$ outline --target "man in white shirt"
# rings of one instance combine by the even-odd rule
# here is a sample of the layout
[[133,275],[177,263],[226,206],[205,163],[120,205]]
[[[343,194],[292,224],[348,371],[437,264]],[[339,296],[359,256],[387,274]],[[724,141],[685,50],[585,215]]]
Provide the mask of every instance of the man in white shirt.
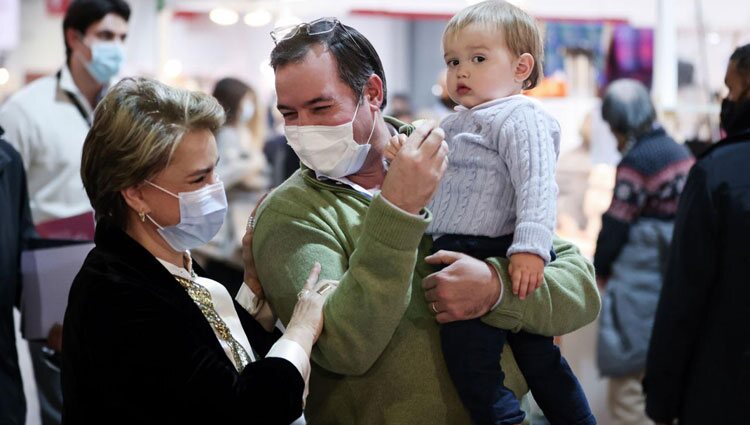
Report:
[[63,23],[67,59],[62,68],[53,74],[35,81],[12,96],[0,110],[0,124],[6,131],[5,138],[21,153],[28,176],[31,210],[35,224],[81,214],[91,209],[79,175],[82,145],[90,126],[93,110],[111,78],[119,72],[124,56],[123,43],[128,32],[129,7],[123,0],[76,0],[70,7]]
[[[82,146],[91,124],[93,111],[110,81],[120,70],[124,57],[124,41],[127,35],[130,8],[124,0],[75,0],[69,7],[63,22],[66,58],[65,64],[53,74],[35,81],[18,92],[7,101],[0,110],[0,126],[6,130],[5,138],[21,155],[26,170],[32,216],[35,225],[49,221],[75,216],[92,210],[80,177]],[[54,351],[44,343],[29,342],[36,377],[44,425],[60,423],[62,400],[59,371],[49,357]]]

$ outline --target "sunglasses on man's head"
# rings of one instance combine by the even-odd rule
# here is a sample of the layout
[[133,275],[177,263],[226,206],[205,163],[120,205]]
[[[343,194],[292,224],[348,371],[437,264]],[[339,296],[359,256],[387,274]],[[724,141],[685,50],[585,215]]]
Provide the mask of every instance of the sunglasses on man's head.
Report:
[[280,27],[276,28],[270,32],[270,34],[275,44],[277,44],[282,41],[290,39],[294,37],[304,29],[306,34],[312,36],[332,32],[336,25],[340,23],[336,18],[327,17],[314,20],[310,22]]

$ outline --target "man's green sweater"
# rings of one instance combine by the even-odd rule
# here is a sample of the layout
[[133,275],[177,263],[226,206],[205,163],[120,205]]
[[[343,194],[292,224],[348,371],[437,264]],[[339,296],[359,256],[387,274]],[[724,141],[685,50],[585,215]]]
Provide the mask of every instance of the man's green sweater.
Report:
[[[313,369],[305,415],[310,424],[467,424],[471,423],[449,377],[440,347],[439,327],[425,300],[421,284],[423,278],[435,271],[423,258],[430,253],[431,239],[424,234],[431,215],[420,218],[397,209],[378,195],[371,199],[344,185],[318,181],[312,171],[302,168],[272,193],[259,209],[253,245],[258,271],[266,296],[282,321],[288,323],[302,285],[316,260],[322,265],[321,278],[339,280],[339,285],[324,306],[324,330],[313,350]],[[558,258],[545,268],[545,284],[523,301],[511,294],[506,259],[491,259],[504,285],[502,300],[499,306],[483,318],[486,323],[513,331],[523,330],[549,336],[562,335],[592,322],[599,312],[600,302],[592,265],[584,259],[573,245],[557,239],[553,244]],[[501,363],[506,376],[505,384],[519,397],[529,391],[507,345]]]

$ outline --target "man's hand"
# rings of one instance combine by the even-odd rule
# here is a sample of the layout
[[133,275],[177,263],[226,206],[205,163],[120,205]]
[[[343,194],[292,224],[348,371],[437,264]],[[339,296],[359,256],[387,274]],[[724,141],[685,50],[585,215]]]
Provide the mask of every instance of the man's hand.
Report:
[[424,278],[422,284],[430,310],[436,313],[436,320],[440,323],[445,323],[476,318],[485,315],[494,305],[500,296],[501,286],[499,277],[493,266],[489,264],[462,253],[442,250],[425,258],[426,262],[433,265],[447,265],[443,269]]
[[242,255],[244,266],[244,282],[259,299],[264,299],[264,293],[258,277],[252,252],[252,248],[253,230],[249,227],[242,240]]
[[448,164],[448,147],[444,140],[444,131],[438,127],[434,121],[428,121],[419,126],[404,142],[391,164],[382,187],[381,195],[390,202],[403,210],[416,215],[424,208],[434,195]]
[[543,272],[544,268],[544,260],[536,254],[521,252],[511,255],[508,271],[511,276],[512,284],[512,291],[514,295],[518,295],[521,300],[525,299],[527,295],[539,288],[544,280]]
[[252,252],[252,242],[254,229],[251,223],[255,223],[256,214],[257,210],[268,194],[267,192],[260,199],[251,213],[246,230],[246,232],[242,240],[242,257],[244,265],[244,284],[247,285],[259,300],[264,299],[264,293],[258,277]]

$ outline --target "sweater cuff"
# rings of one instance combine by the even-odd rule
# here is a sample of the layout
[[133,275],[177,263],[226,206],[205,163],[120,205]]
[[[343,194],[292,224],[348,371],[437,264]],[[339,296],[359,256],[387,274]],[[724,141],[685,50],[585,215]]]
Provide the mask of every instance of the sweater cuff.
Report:
[[[512,296],[501,296],[498,305],[486,315],[482,317],[482,321],[487,324],[497,328],[504,329],[514,332],[521,330],[522,325],[522,321],[525,305],[523,301],[518,297]],[[500,258],[494,257],[484,260],[496,269],[501,283],[501,294],[505,294],[512,290],[512,283],[508,270],[509,260],[505,258]]]
[[531,253],[536,255],[543,259],[546,266],[551,260],[550,252],[552,249],[552,232],[545,226],[535,223],[526,222],[517,224],[515,229],[513,243],[507,252],[508,258],[513,254],[522,252],[527,253]]
[[248,286],[243,283],[234,299],[268,332],[272,332],[274,328],[277,319],[268,302],[264,299],[260,299],[252,292]]
[[381,195],[381,199],[385,202],[390,206],[411,216],[418,218],[426,218],[427,214],[427,209],[423,208],[418,214],[414,214],[407,212],[401,208],[397,206],[391,202],[385,197]]
[[368,210],[363,225],[363,235],[367,235],[385,245],[400,250],[411,250],[416,249],[421,241],[425,231],[432,218],[430,212],[424,208],[419,216],[408,213],[393,205],[379,194],[374,197]]

